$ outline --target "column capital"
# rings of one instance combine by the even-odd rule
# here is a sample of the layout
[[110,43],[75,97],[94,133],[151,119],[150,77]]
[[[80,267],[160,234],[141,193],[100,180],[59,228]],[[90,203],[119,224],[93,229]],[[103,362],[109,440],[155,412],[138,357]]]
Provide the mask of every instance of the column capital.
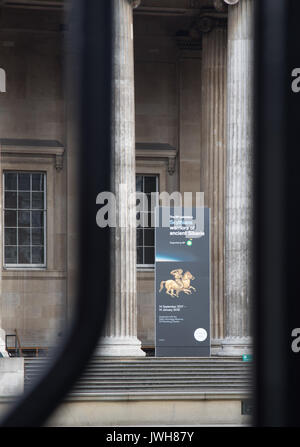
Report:
[[215,22],[211,17],[203,16],[201,17],[199,17],[197,21],[197,26],[198,30],[202,33],[206,33],[210,31],[211,31],[214,26]]
[[211,32],[214,28],[219,27],[225,27],[226,25],[226,21],[222,18],[218,18],[202,15],[204,16],[199,16],[194,23],[193,26],[197,31],[203,35],[204,34]]
[[142,0],[128,0],[128,1],[131,5],[134,10],[136,8],[140,5],[141,1]]

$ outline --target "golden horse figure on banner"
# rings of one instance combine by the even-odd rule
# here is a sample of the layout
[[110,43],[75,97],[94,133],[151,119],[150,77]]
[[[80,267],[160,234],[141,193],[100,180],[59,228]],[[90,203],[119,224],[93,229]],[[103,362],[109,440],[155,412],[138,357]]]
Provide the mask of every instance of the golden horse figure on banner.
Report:
[[175,297],[179,297],[179,292],[183,292],[186,294],[190,294],[197,290],[189,283],[196,278],[188,271],[183,274],[183,269],[175,269],[170,272],[171,275],[174,276],[174,279],[170,279],[165,281],[161,281],[160,286],[159,293],[163,290],[164,286],[168,295]]

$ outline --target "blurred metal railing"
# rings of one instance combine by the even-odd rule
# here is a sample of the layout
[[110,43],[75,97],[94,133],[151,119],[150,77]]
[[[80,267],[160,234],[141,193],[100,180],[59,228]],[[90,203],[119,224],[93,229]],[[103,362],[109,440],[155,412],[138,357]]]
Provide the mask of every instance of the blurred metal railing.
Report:
[[[77,62],[80,68],[80,80],[76,101],[78,109],[80,126],[79,183],[79,229],[80,233],[79,256],[78,300],[73,321],[64,346],[58,350],[55,359],[44,376],[21,399],[1,422],[2,426],[41,426],[70,389],[83,370],[93,352],[103,328],[109,296],[110,271],[109,258],[110,244],[109,229],[96,227],[96,196],[100,191],[110,191],[111,115],[112,24],[111,1],[88,0],[75,0],[73,3],[72,20],[77,23],[73,30],[71,43],[78,54]],[[106,279],[99,285],[99,270]]]
[[299,34],[300,4],[299,0],[257,0],[256,5],[255,96],[255,193],[255,217],[254,221],[255,249],[253,268],[255,274],[253,295],[255,303],[253,320],[255,324],[256,404],[255,425],[264,426],[300,426],[300,413],[299,409],[300,393],[298,382],[300,374],[300,355],[292,351],[292,329],[300,326],[300,297],[299,270],[300,234],[299,228],[300,216],[299,198],[300,182],[299,168],[300,164],[299,131],[300,96],[292,91],[291,84],[293,80],[291,76],[292,69],[300,66],[300,41]]

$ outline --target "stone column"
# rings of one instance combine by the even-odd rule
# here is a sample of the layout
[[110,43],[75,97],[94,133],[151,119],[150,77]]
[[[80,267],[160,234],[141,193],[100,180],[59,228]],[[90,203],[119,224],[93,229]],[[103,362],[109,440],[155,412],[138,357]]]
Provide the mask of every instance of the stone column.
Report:
[[[6,350],[5,341],[5,332],[0,326],[0,357],[8,357],[8,354]],[[1,325],[1,320],[0,323]]]
[[[8,357],[8,354],[6,350],[5,339],[5,331],[2,329],[1,324],[2,323],[1,318],[2,308],[1,310],[2,304],[0,300],[0,357]],[[2,275],[0,271],[0,299],[1,301],[2,291]],[[0,221],[0,234],[2,238],[2,244],[3,242],[3,236],[2,221]],[[0,203],[0,212],[1,216],[3,212],[2,208],[2,206]],[[2,184],[1,182],[0,189],[0,193],[2,196]],[[0,156],[1,158],[1,153]],[[0,162],[1,164],[1,159]]]
[[249,352],[250,344],[250,316],[251,306],[250,302],[251,256],[252,198],[252,156],[253,136],[252,123],[253,119],[252,96],[253,68],[253,14],[254,0],[240,0],[235,6],[228,6],[228,71],[227,92],[228,98],[227,121],[227,156],[226,189],[226,225],[225,258],[226,336],[223,345],[223,354],[236,355]]
[[[134,68],[133,45],[133,7],[138,6],[138,2],[126,0],[112,0],[114,21],[113,26],[113,46],[114,50],[113,63],[113,115],[112,138],[113,162],[113,179],[112,190],[116,193],[117,203],[117,226],[113,232],[111,265],[113,273],[111,303],[104,336],[100,341],[101,345],[97,351],[98,355],[117,356],[145,356],[141,348],[141,343],[137,338],[136,246],[136,230],[134,225],[136,220],[135,205],[135,200],[132,196],[135,192],[135,120],[134,97]],[[121,218],[123,226],[119,226]],[[120,198],[121,188],[123,192]]]
[[202,128],[201,151],[201,174],[200,179],[201,189],[204,193],[205,205],[209,207],[211,211],[211,303],[212,327],[212,345],[224,338],[224,241],[225,219],[225,177],[226,155],[226,101],[227,31],[224,23],[224,27],[220,26],[215,27],[209,32],[203,34],[202,45]]

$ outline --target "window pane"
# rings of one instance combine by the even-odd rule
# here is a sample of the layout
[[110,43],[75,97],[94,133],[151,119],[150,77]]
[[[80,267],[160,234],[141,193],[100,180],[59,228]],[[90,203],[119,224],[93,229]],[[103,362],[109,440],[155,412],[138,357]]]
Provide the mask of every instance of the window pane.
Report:
[[30,225],[30,211],[18,211],[18,226],[21,227],[29,227]]
[[145,176],[144,179],[144,185],[145,191],[143,192],[148,193],[155,192],[156,190],[156,177]]
[[30,173],[19,173],[18,176],[18,189],[19,191],[22,190],[30,191]]
[[136,195],[136,205],[138,208],[138,209],[142,211],[147,210],[147,199],[143,192],[137,192]]
[[17,193],[15,192],[5,192],[5,203],[4,205],[6,209],[9,208],[16,209],[17,207]]
[[144,251],[145,259],[145,264],[154,264],[154,247],[145,247]]
[[146,217],[147,217],[145,224],[145,226],[152,228],[151,227],[151,220],[152,218],[154,223],[154,213],[146,213]]
[[43,217],[44,213],[41,211],[32,211],[32,227],[43,227]]
[[20,192],[18,195],[18,208],[21,209],[29,209],[30,207],[30,192]]
[[44,248],[42,247],[32,247],[32,263],[35,264],[43,264],[44,262]]
[[5,245],[16,245],[17,243],[17,230],[14,228],[6,228],[5,231]]
[[137,229],[137,246],[143,246],[143,229]]
[[17,247],[6,246],[5,249],[5,262],[7,263],[16,264],[17,262]]
[[136,191],[138,192],[142,192],[143,190],[142,185],[143,187],[143,177],[139,175],[137,175],[136,178]]
[[5,211],[5,227],[16,227],[17,225],[17,212],[15,211]]
[[17,190],[17,174],[15,173],[5,173],[5,190]]
[[42,192],[33,192],[32,195],[32,208],[35,209],[44,209],[44,193]]
[[30,229],[28,228],[19,228],[18,231],[18,245],[30,245]]
[[137,251],[137,264],[143,264],[143,248],[138,248]]
[[154,229],[155,225],[155,213],[153,212],[154,213],[150,213],[149,216],[149,226],[152,226]]
[[138,227],[147,227],[148,221],[148,213],[140,212],[142,213],[138,213],[137,218],[138,219],[140,220],[137,220],[137,223],[139,223]]
[[32,191],[44,191],[44,175],[35,173],[33,174],[32,175]]
[[157,198],[153,192],[151,196],[151,194],[147,194],[148,206],[148,211],[151,212],[151,211],[154,212],[154,207],[158,205],[157,201],[158,202]]
[[21,264],[29,264],[31,263],[30,256],[30,247],[18,247],[18,263]]
[[32,231],[32,245],[43,245],[44,243],[44,229],[42,228],[33,228]]
[[144,232],[144,245],[147,246],[154,246],[154,228],[152,229],[145,229]]

